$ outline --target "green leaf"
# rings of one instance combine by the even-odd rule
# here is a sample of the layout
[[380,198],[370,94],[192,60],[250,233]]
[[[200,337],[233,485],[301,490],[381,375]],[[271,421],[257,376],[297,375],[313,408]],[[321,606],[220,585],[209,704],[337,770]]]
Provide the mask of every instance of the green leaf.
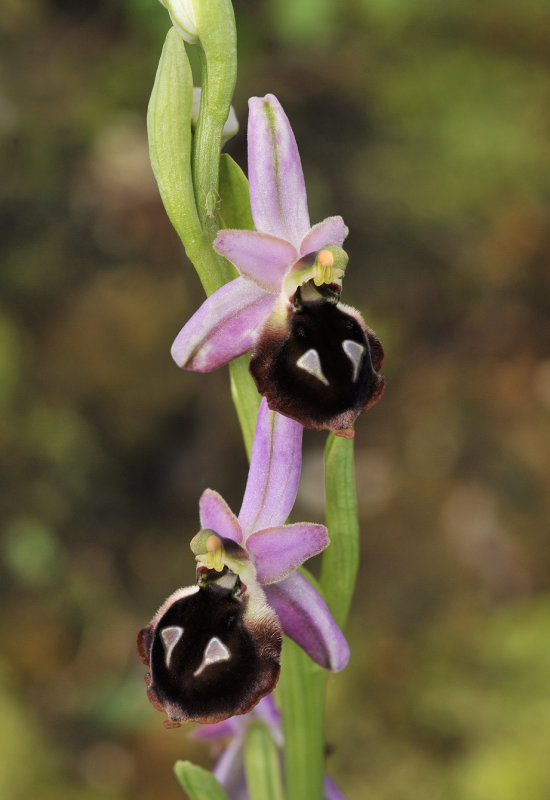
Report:
[[329,434],[325,450],[325,472],[326,522],[331,543],[323,555],[320,580],[325,600],[338,624],[342,627],[346,621],[353,594],[359,561],[359,531],[355,477],[353,439],[346,439]]
[[191,152],[192,140],[190,119],[192,106],[193,84],[191,69],[183,41],[173,27],[168,32],[160,59],[148,108],[147,120],[150,158],[163,203],[169,217],[191,258],[195,240],[201,237],[201,229],[195,205],[191,168]]
[[212,773],[203,768],[188,761],[183,761],[179,760],[174,766],[174,771],[179,783],[188,795],[191,800],[230,800],[225,790]]
[[248,790],[251,800],[284,800],[284,796],[280,768],[280,760],[277,746],[268,727],[262,723],[257,723],[249,727],[244,747],[244,763]]
[[[173,27],[167,35],[161,56],[149,105],[147,119],[150,159],[165,209],[185,248],[188,257],[195,267],[207,296],[236,275],[234,268],[213,250],[212,243],[215,231],[205,230],[201,224],[195,200],[195,192],[192,174],[192,142],[191,121],[193,81],[189,59],[181,37]],[[205,213],[205,195],[202,199],[201,213]],[[216,165],[219,157],[219,148],[215,155]],[[216,166],[213,180],[218,178]]]
[[222,154],[220,160],[219,194],[221,199],[220,212],[221,228],[228,228],[254,230],[254,225],[252,217],[248,184],[247,179],[239,165],[227,154]]

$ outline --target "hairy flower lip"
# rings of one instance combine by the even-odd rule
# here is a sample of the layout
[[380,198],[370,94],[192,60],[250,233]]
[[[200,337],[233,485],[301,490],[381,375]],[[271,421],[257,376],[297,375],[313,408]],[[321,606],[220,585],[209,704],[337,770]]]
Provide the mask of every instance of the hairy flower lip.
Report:
[[[178,591],[162,605],[163,615],[157,614],[149,624],[139,632],[137,640],[138,653],[150,670],[145,677],[148,698],[154,707],[168,715],[167,726],[172,727],[186,721],[215,723],[230,716],[246,713],[266,694],[272,691],[278,679],[280,668],[279,659],[282,641],[278,618],[265,602],[259,617],[252,612],[248,596],[236,596],[232,590],[224,588],[215,583],[195,586],[193,592]],[[223,654],[213,659],[208,655],[212,647]]]
[[[385,388],[385,378],[376,373],[383,359],[383,348],[374,333],[365,324],[359,312],[344,305],[332,302],[308,284],[305,291],[298,287],[293,308],[288,304],[270,319],[258,340],[251,359],[249,368],[259,392],[266,398],[271,409],[297,420],[309,428],[319,430],[328,429],[341,436],[349,438],[354,436],[353,425],[358,415],[378,402]],[[301,363],[308,356],[315,356],[309,365]],[[331,330],[330,340],[326,336],[327,327]],[[354,352],[349,349],[350,343],[358,349]],[[348,356],[355,356],[358,360],[353,363]]]

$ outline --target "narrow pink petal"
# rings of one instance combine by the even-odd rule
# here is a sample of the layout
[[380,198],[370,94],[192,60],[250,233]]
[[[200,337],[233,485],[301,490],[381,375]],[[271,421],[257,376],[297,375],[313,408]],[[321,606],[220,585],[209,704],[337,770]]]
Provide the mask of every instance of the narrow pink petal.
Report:
[[231,717],[216,723],[212,723],[202,724],[195,728],[189,733],[189,737],[195,740],[209,740],[229,737],[238,734],[241,728],[238,723],[239,717]]
[[299,423],[269,410],[264,397],[260,405],[252,448],[251,459],[247,483],[239,517],[245,541],[252,532],[266,528],[283,525],[294,503],[296,497],[301,467],[301,449],[303,429]]
[[233,792],[238,790],[244,779],[242,750],[243,746],[243,736],[239,735],[231,739],[219,758],[216,763],[212,771],[217,780],[234,796]]
[[201,529],[211,529],[223,537],[230,539],[239,544],[241,544],[243,538],[241,528],[237,519],[222,496],[217,492],[210,489],[206,489],[201,496],[199,503]]
[[340,671],[347,665],[349,658],[349,647],[344,636],[334,620],[326,604],[320,595],[302,575],[294,571],[282,581],[267,585],[265,591],[268,601],[278,615],[284,632],[308,653],[312,660],[323,667],[335,671]]
[[219,232],[214,243],[214,249],[224,256],[236,266],[241,274],[253,281],[265,290],[276,294],[280,292],[283,277],[288,268],[298,259],[300,255],[295,247],[287,241],[268,234],[256,231],[223,229]]
[[274,297],[250,281],[240,277],[225,285],[215,292],[204,302],[179,333],[172,346],[171,353],[179,367],[200,372],[208,372],[227,363],[234,358],[250,350],[255,342],[257,331],[268,317],[274,302]]
[[329,776],[325,775],[323,779],[323,796],[324,800],[346,800],[346,798],[335,783]]
[[301,163],[294,135],[287,117],[276,97],[269,94],[262,98],[253,96],[249,101],[248,144],[248,172],[252,215],[257,230],[285,239],[298,247],[310,227],[306,192]]
[[309,523],[297,523],[278,527],[269,528],[252,533],[248,538],[246,544],[247,549],[254,558],[258,580],[262,584],[267,584],[281,580],[306,560],[322,551],[329,543],[326,526]]
[[349,232],[349,230],[340,216],[333,216],[326,219],[312,227],[306,235],[303,240],[300,247],[300,252],[302,256],[315,252],[329,245],[333,245],[341,247]]
[[267,724],[274,740],[278,747],[283,747],[283,738],[281,724],[281,717],[273,698],[273,694],[265,695],[253,710],[252,714],[260,719]]

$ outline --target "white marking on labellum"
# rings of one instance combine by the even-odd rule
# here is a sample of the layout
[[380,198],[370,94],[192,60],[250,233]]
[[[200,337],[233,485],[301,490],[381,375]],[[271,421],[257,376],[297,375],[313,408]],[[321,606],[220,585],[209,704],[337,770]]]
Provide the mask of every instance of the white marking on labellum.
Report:
[[296,366],[302,369],[310,374],[326,385],[328,386],[329,382],[326,378],[322,370],[319,354],[315,349],[308,349],[296,362]]
[[353,369],[353,374],[352,379],[354,383],[357,379],[362,357],[365,347],[361,344],[353,340],[346,339],[342,343],[343,350],[352,363]]
[[165,651],[165,659],[166,667],[170,669],[170,662],[173,651],[183,634],[183,628],[179,626],[172,626],[164,628],[160,631],[160,635]]
[[231,656],[230,652],[226,646],[216,637],[212,637],[209,642],[205,650],[203,660],[200,666],[193,674],[197,676],[202,673],[203,670],[209,666],[216,663],[229,660]]

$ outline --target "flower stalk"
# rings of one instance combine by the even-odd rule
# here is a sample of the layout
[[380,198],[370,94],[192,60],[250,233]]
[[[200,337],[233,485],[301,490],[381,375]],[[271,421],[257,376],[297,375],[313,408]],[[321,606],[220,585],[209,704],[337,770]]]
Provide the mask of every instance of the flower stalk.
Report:
[[285,800],[282,781],[279,757],[276,744],[268,727],[263,722],[255,722],[250,726],[246,736],[244,747],[244,762],[247,786],[251,800]]
[[322,800],[323,775],[325,771],[324,736],[324,697],[326,681],[325,673],[313,663],[295,643],[285,639],[283,649],[281,677],[279,687],[283,723],[285,768],[285,784],[287,800],[302,800],[307,797],[313,800]]
[[[356,418],[380,399],[386,380],[378,374],[384,355],[380,342],[356,310],[339,303],[348,257],[342,246],[349,230],[337,215],[311,226],[300,158],[289,121],[274,95],[250,99],[248,180],[230,157],[220,155],[236,77],[236,31],[231,0],[162,0],[175,26],[166,37],[147,114],[151,161],[165,208],[203,285],[207,300],[180,332],[171,351],[180,367],[203,372],[229,363],[232,395],[250,462],[249,477],[238,517],[215,491],[205,490],[200,500],[201,529],[190,543],[197,562],[197,585],[176,590],[138,636],[138,651],[147,668],[148,699],[168,715],[167,728],[191,719],[204,723],[204,730],[223,730],[234,736],[213,777],[203,782],[211,799],[247,796],[252,800],[320,800],[342,796],[324,773],[324,699],[328,671],[344,668],[350,652],[339,628],[347,618],[358,566],[359,547],[352,436]],[[302,426],[330,431],[325,452],[326,527],[309,523],[286,524],[297,492],[301,461]],[[192,799],[199,798],[202,772],[186,762],[178,762],[175,773]],[[201,74],[200,106],[192,128],[194,87],[186,46],[199,47]],[[329,535],[333,543],[323,553],[319,586],[299,565],[326,547]],[[282,724],[265,705],[278,678],[281,631],[285,636],[277,695],[281,702]],[[246,781],[246,795],[232,785],[238,752]],[[243,727],[230,722],[256,714],[255,709],[265,709]],[[284,756],[284,785],[281,775],[281,749]]]
[[219,171],[219,162],[224,126],[228,118],[237,75],[237,48],[234,12],[230,0],[194,0],[194,9],[200,45],[202,94],[198,120],[193,143],[193,157],[192,162],[195,197],[201,223],[212,243],[218,230],[215,218],[207,214],[205,199],[209,194],[218,197]]
[[[218,232],[219,218],[207,215],[206,198],[209,191],[218,197],[220,153],[224,124],[229,112],[236,71],[236,50],[233,13],[230,3],[223,1],[219,18],[229,33],[230,52],[227,72],[222,71],[223,55],[221,37],[206,34],[202,76],[203,88],[196,130],[193,138],[190,123],[193,107],[193,80],[189,60],[182,39],[174,27],[168,32],[159,63],[147,114],[150,160],[165,209],[191,260],[208,297],[236,274],[230,263],[212,249],[212,242]],[[232,362],[230,366],[232,396],[243,432],[247,452],[250,453],[259,398],[248,370],[247,357]],[[233,214],[232,223],[244,227],[248,224],[250,203],[242,200],[243,177],[230,166],[231,175],[226,174],[225,193],[230,194],[234,186],[238,186],[236,194],[241,202],[232,204],[238,212]],[[211,19],[220,9],[216,2],[209,0],[208,10]],[[208,18],[204,8],[197,24],[204,27]]]

